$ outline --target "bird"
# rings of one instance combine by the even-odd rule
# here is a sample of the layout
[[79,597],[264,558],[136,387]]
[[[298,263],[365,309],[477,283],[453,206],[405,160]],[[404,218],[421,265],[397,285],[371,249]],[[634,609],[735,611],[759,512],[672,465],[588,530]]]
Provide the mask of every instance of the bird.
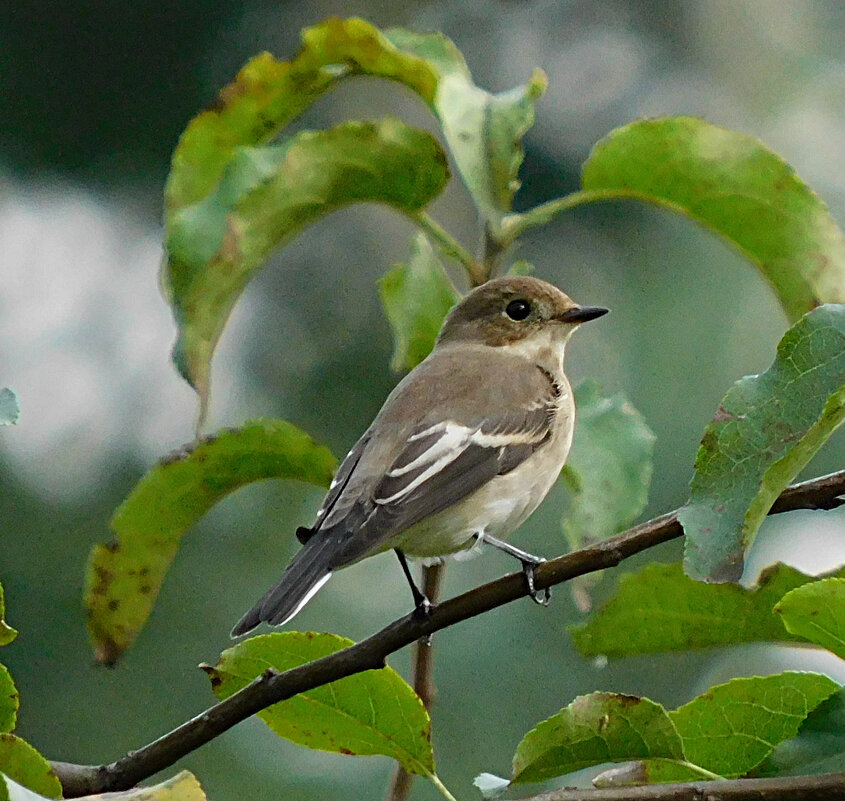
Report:
[[575,417],[573,394],[563,368],[565,346],[578,325],[606,314],[607,308],[579,305],[554,285],[533,276],[506,276],[490,280],[465,295],[447,315],[431,353],[396,385],[373,421],[342,462],[312,526],[296,529],[302,546],[279,579],[231,630],[232,638],[246,634],[263,622],[273,626],[287,624],[327,582],[334,571],[389,549],[395,551],[412,592],[416,610],[427,614],[431,604],[413,580],[406,557],[434,560],[489,544],[520,560],[531,597],[539,603],[548,603],[548,590],[543,598],[534,588],[534,569],[544,560],[505,542],[505,538],[534,512],[560,474],[571,447]]

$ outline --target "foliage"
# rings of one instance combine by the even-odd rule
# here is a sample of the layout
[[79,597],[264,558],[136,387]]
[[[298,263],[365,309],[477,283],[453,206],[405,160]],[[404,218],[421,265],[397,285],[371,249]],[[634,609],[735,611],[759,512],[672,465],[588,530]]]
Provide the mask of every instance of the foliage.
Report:
[[[408,772],[426,776],[434,774],[434,760],[430,740],[430,719],[422,703],[411,687],[391,668],[385,667],[380,670],[361,673],[301,694],[266,709],[259,715],[275,733],[292,741],[316,749],[351,755],[369,755],[380,754],[396,758]],[[353,644],[351,640],[331,634],[284,632],[254,637],[224,652],[216,666],[203,666],[210,677],[214,693],[221,699],[229,697],[270,668],[282,672],[336,652]]]
[[[572,635],[582,653],[609,657],[755,641],[805,641],[845,656],[845,580],[840,572],[818,582],[782,564],[768,569],[754,588],[700,583],[693,578],[733,582],[741,573],[745,552],[776,497],[845,419],[845,239],[820,200],[781,158],[753,138],[687,117],[640,120],[612,132],[596,146],[583,168],[582,190],[522,213],[512,211],[523,147],[547,79],[538,69],[524,85],[495,95],[475,85],[461,53],[445,35],[378,29],[361,19],[330,19],[304,31],[300,53],[286,63],[265,52],[249,62],[210,107],[190,122],[174,152],[166,192],[164,287],[178,327],[174,363],[199,394],[201,420],[208,404],[213,351],[236,302],[273,253],[320,219],[353,202],[385,203],[419,227],[407,263],[395,265],[379,282],[379,295],[394,333],[393,369],[410,370],[429,354],[445,314],[459,295],[446,269],[456,270],[462,285],[479,285],[502,267],[503,255],[525,231],[583,203],[626,198],[662,205],[717,232],[763,273],[793,325],[784,335],[770,370],[741,380],[729,390],[703,435],[688,503],[679,514],[687,535],[686,576],[676,565],[652,565],[621,581],[618,594]],[[601,691],[577,698],[527,733],[515,751],[511,783],[540,781],[610,762],[634,763],[613,780],[655,782],[792,773],[845,763],[842,695],[837,684],[821,674],[786,671],[774,676],[733,678],[672,711],[646,698]],[[252,482],[281,477],[328,487],[337,462],[331,453],[287,421],[255,420],[194,443],[151,468],[111,519],[115,542],[95,547],[89,561],[84,602],[97,660],[113,664],[134,641],[147,619],[185,532],[223,497]],[[307,747],[347,754],[388,756],[452,797],[435,773],[430,720],[421,700],[393,669],[385,665],[302,693],[259,712],[274,733]],[[579,422],[563,479],[570,501],[562,532],[574,547],[607,538],[635,521],[646,505],[655,435],[622,394],[605,395],[592,379],[575,388]],[[288,132],[288,125],[342,79],[368,75],[400,82],[420,97],[437,119],[443,141],[396,118],[345,122],[328,130]],[[231,699],[268,671],[296,670],[354,645],[333,634],[287,632],[254,637],[224,652],[216,666],[204,666],[219,699]],[[9,794],[3,775],[41,795],[58,798],[62,788],[46,759],[13,733],[20,704],[12,676],[0,665],[0,801]],[[485,249],[476,257],[426,212],[450,180],[449,163],[455,164],[480,218]],[[118,797],[200,799],[203,792],[190,774],[179,774],[167,783]],[[0,393],[0,425],[16,422],[18,401],[7,389]],[[3,597],[0,589],[0,644],[9,644],[17,633],[3,622]],[[508,782],[489,775],[478,783],[491,791]],[[513,272],[532,272],[531,264],[512,264]]]
[[165,458],[145,476],[116,512],[111,523],[116,538],[112,543],[94,546],[88,564],[85,601],[88,627],[98,661],[113,664],[133,641],[151,612],[164,578],[186,530],[224,496],[249,483],[273,478],[300,480],[327,488],[335,468],[335,459],[325,447],[317,445],[308,435],[285,421],[253,420],[236,429],[224,430]]

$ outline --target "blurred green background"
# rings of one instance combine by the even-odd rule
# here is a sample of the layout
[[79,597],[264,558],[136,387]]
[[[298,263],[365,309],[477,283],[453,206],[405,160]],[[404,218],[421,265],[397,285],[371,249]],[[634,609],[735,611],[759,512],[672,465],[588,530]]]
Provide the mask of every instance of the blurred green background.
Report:
[[[442,30],[463,50],[478,84],[499,91],[526,80],[535,65],[547,70],[551,84],[528,138],[520,209],[577,189],[579,166],[598,137],[640,115],[693,114],[759,137],[788,159],[845,223],[845,11],[839,2],[729,0],[677,3],[612,0],[559,2],[205,2],[157,3],[78,0],[57,4],[17,0],[0,5],[0,380],[18,393],[24,411],[18,427],[0,430],[0,573],[7,595],[7,617],[21,635],[2,655],[23,695],[19,731],[52,759],[90,763],[109,761],[151,740],[214,702],[200,661],[215,661],[235,620],[278,575],[295,549],[294,528],[311,522],[321,493],[301,485],[270,483],[245,489],[226,500],[187,536],[147,629],[116,670],[94,667],[80,606],[84,566],[91,544],[107,538],[110,513],[154,460],[191,438],[196,400],[168,362],[174,328],[156,282],[161,253],[161,197],[170,153],[183,127],[251,55],[263,49],[292,57],[300,28],[330,15],[363,15],[378,25]],[[683,503],[700,434],[731,381],[767,368],[786,321],[761,277],[724,243],[667,212],[620,202],[577,210],[526,237],[517,255],[583,303],[608,305],[614,313],[580,334],[568,352],[573,380],[591,376],[631,399],[658,435],[650,515]],[[408,252],[409,224],[382,207],[362,206],[339,213],[310,229],[284,250],[248,289],[232,317],[215,360],[210,429],[262,415],[287,418],[342,455],[363,431],[397,378],[389,371],[390,333],[375,296],[375,280]],[[507,775],[513,750],[524,732],[581,693],[603,688],[641,694],[674,706],[719,678],[809,665],[845,679],[836,662],[786,649],[755,647],[593,664],[575,654],[565,628],[579,616],[565,587],[546,611],[525,600],[437,634],[434,740],[442,779],[462,799],[476,796],[470,780],[481,770]],[[249,721],[184,760],[214,800],[383,798],[393,763],[310,752],[279,739],[257,721]],[[409,609],[407,588],[393,557],[382,556],[342,572],[301,614],[298,627],[362,638]],[[779,558],[816,572],[845,561],[845,514],[804,512],[766,522],[746,575]],[[425,108],[399,86],[357,78],[319,101],[298,124],[314,127],[352,116],[398,115],[434,130]],[[555,492],[515,539],[529,550],[555,556],[566,548],[559,524],[565,498]],[[432,214],[471,247],[479,240],[467,193],[454,181]],[[451,595],[514,568],[496,552],[449,567],[446,591]],[[806,472],[816,474],[843,467],[842,431]],[[675,559],[681,552],[676,542],[638,560]],[[617,576],[611,571],[596,591],[598,601],[612,592]],[[440,797],[418,781],[415,799]],[[407,652],[391,661],[407,674]]]

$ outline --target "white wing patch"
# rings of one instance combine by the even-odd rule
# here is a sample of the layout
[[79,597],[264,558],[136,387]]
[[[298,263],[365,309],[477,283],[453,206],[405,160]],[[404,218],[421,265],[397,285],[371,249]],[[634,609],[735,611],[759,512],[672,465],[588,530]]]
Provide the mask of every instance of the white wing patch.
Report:
[[408,441],[415,441],[439,431],[444,433],[422,453],[407,464],[396,467],[387,473],[388,477],[394,478],[416,471],[420,471],[411,481],[389,497],[374,499],[376,504],[383,505],[393,503],[412,492],[422,484],[462,454],[471,443],[476,430],[450,422],[445,422],[432,427],[411,437]]

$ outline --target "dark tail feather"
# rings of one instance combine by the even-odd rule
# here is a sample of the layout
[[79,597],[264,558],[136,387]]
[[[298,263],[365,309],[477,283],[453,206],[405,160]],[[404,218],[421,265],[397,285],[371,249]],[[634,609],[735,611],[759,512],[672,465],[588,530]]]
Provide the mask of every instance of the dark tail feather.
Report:
[[280,581],[268,590],[258,603],[235,625],[231,632],[233,638],[244,635],[263,622],[273,625],[282,625],[295,616],[326,582],[330,576],[338,546],[337,538],[331,537],[311,538],[289,564]]

